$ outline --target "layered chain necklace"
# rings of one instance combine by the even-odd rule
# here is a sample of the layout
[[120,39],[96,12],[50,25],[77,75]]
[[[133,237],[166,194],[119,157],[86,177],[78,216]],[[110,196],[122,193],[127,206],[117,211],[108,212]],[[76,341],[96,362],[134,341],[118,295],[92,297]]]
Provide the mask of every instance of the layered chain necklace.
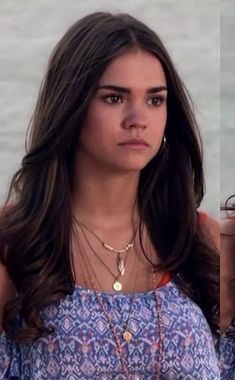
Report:
[[[157,288],[156,275],[154,270],[152,274],[153,278],[154,296],[155,297],[156,307],[157,326],[156,336],[159,335],[159,342],[156,346],[158,349],[159,357],[156,363],[156,380],[161,380],[161,372],[163,357],[163,323],[161,309],[161,304],[159,296],[157,292]],[[94,282],[90,280],[90,283],[95,294],[98,303],[102,311],[106,318],[113,336],[117,349],[121,364],[123,370],[126,375],[126,380],[131,380],[131,376],[127,365],[125,359],[125,355],[121,341],[117,333],[116,333],[114,324],[109,314],[106,310],[100,296],[99,295],[95,286]],[[124,331],[123,337],[126,342],[131,342],[129,341],[133,338],[131,333],[128,329]]]
[[138,230],[138,227],[135,231],[131,239],[128,243],[124,248],[120,249],[113,248],[113,247],[106,243],[86,225],[80,221],[75,218],[76,221],[80,228],[87,243],[92,251],[100,261],[101,261],[99,257],[93,249],[83,229],[84,228],[88,231],[102,244],[103,248],[110,252],[117,254],[117,264],[118,276],[114,275],[112,271],[105,265],[107,270],[109,271],[109,272],[114,278],[113,288],[115,292],[119,292],[122,290],[123,286],[122,287],[121,277],[125,275],[126,266],[127,254],[130,249],[134,247],[134,240]]
[[[129,242],[124,249],[115,249],[101,240],[96,234],[80,221],[76,220],[87,243],[90,249],[103,265],[116,280],[113,284],[113,288],[116,292],[120,292],[122,289],[122,285],[119,279],[119,277],[124,275],[125,272],[126,258],[123,262],[123,268],[118,267],[119,275],[115,277],[113,273],[107,265],[99,256],[95,251],[89,241],[82,227],[86,228],[102,245],[107,251],[114,252],[119,255],[126,254],[134,245],[134,240],[137,230]],[[157,291],[158,286],[154,269],[152,267],[152,279],[154,296],[156,304],[156,317],[157,321],[156,330],[156,336],[159,335],[159,343],[156,345],[159,353],[159,357],[156,364],[156,380],[161,380],[161,373],[163,354],[163,322],[162,318],[160,297]],[[89,279],[89,282],[94,292],[97,301],[108,323],[115,342],[123,371],[126,375],[126,380],[131,380],[131,376],[125,359],[125,355],[123,349],[123,344],[115,330],[115,326],[113,321],[105,307],[93,280]],[[133,302],[135,294],[133,293],[130,305],[129,313],[126,326],[122,335],[124,342],[129,343],[133,339],[133,335],[128,326],[131,314]],[[85,269],[92,268],[88,259],[83,253],[83,250],[79,250],[86,262]],[[118,256],[118,262],[119,264],[121,259]],[[98,280],[94,272],[94,277]],[[115,285],[119,282],[120,286]]]
[[[138,268],[138,261],[136,257],[135,267],[135,271],[134,269],[135,277],[134,275],[135,280],[134,285],[133,294],[131,298],[130,306],[126,323],[125,324],[125,328],[123,325],[123,338],[126,342],[130,342],[131,341],[133,337],[133,333],[131,331],[129,327],[130,318],[135,295],[134,290],[136,285],[136,281]],[[105,267],[111,274],[112,272],[110,269],[103,260],[101,260],[91,245],[86,235],[81,226],[79,226],[81,230],[86,241],[86,242],[93,253]],[[85,266],[84,264],[83,269],[89,272],[89,267],[91,271],[92,266],[88,257],[84,254],[83,250],[79,249],[80,253],[80,257],[82,257],[84,261],[86,261]],[[97,290],[94,283],[95,282],[90,279],[89,280],[89,284],[92,285],[92,288],[96,295],[97,300],[100,304],[98,295]],[[96,282],[100,285],[97,277],[94,270],[93,269],[93,273],[95,280],[96,278]]]

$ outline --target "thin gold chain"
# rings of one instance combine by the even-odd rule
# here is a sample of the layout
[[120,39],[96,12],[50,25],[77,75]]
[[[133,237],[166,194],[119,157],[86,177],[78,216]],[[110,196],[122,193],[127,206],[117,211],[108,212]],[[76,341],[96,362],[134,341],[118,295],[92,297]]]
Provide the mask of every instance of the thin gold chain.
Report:
[[82,226],[88,230],[102,245],[106,250],[108,246],[110,249],[107,250],[117,253],[124,253],[129,250],[132,246],[138,230],[139,228],[139,226],[136,228],[132,237],[128,243],[125,248],[121,249],[116,249],[112,247],[106,243],[94,232],[90,229],[87,225],[80,221],[74,216],[74,218],[77,224]]
[[[135,266],[135,280],[133,290],[133,294],[131,298],[130,307],[128,314],[128,317],[124,328],[124,324],[123,326],[123,330],[126,331],[128,328],[130,320],[132,310],[135,296],[134,292],[135,286],[136,288],[136,283],[138,268],[138,260],[136,255]],[[86,241],[89,247],[95,255],[98,259],[99,258],[98,254],[95,251],[91,245],[89,241],[86,236]],[[102,287],[95,273],[94,269],[93,268],[93,273],[97,283],[100,287],[101,290],[102,288]],[[87,263],[89,261],[89,265],[88,267],[92,268],[92,266],[90,262],[91,261],[87,259],[89,258],[87,256],[86,259]],[[80,253],[83,257],[83,260],[85,257],[79,248]],[[101,263],[105,266],[106,266],[105,264],[101,259]],[[85,267],[86,266],[83,266],[83,270]],[[81,226],[80,228],[82,229]]]
[[[157,292],[156,277],[154,270],[153,273],[153,279],[154,295],[156,303],[157,332],[159,336],[159,342],[158,346],[159,350],[159,358],[156,364],[156,369],[157,373],[156,376],[156,380],[161,380],[161,373],[163,354],[163,321],[161,311],[161,305],[160,298]],[[114,325],[108,313],[105,309],[100,297],[99,296],[94,284],[91,280],[90,282],[96,297],[96,299],[108,322],[115,342],[117,347],[117,351],[119,355],[122,367],[127,377],[127,380],[131,379],[129,371],[125,361],[121,342],[118,336],[115,331]]]
[[[104,265],[108,272],[112,275],[115,280],[118,280],[121,276],[120,274],[116,275],[113,272],[108,266],[100,257],[95,251],[91,245],[88,238],[87,237],[82,227],[80,226],[79,226],[82,233],[89,247],[98,260]],[[128,256],[127,252],[126,254],[126,257],[124,263],[126,264]]]
[[[80,253],[81,263],[83,267],[83,272],[88,274],[88,278],[87,282],[85,279],[85,283],[86,282],[88,289],[90,285],[89,280],[89,274],[92,271],[95,279],[101,290],[102,288],[102,287],[98,279],[94,270],[94,269],[92,270],[92,266],[90,261],[88,257],[84,254],[84,250],[80,248],[80,244],[78,242],[78,238],[76,242]],[[86,264],[84,263],[86,260]],[[90,271],[89,269],[90,267]]]
[[[152,269],[152,276],[154,292],[154,295],[156,303],[156,307],[157,331],[159,338],[158,350],[159,352],[159,358],[156,364],[156,369],[157,373],[156,380],[161,380],[161,371],[163,355],[163,322],[161,310],[161,304],[159,296],[157,292],[156,274]],[[130,375],[129,370],[126,364],[123,351],[121,342],[118,336],[115,331],[114,325],[107,311],[106,311],[97,291],[94,283],[90,278],[89,280],[96,297],[96,299],[108,322],[115,342],[117,347],[117,349],[123,370],[126,375],[127,380],[131,379]],[[79,249],[82,255],[84,260],[88,264],[85,270],[90,273],[89,268],[91,269],[90,261],[87,256],[83,255],[83,251]],[[129,323],[133,301],[135,295],[133,292],[130,308],[127,325],[126,329]],[[92,270],[95,278],[98,284],[100,285],[94,270]],[[89,247],[92,246],[88,243]],[[92,249],[93,253],[95,251]],[[89,278],[91,276],[88,274]]]

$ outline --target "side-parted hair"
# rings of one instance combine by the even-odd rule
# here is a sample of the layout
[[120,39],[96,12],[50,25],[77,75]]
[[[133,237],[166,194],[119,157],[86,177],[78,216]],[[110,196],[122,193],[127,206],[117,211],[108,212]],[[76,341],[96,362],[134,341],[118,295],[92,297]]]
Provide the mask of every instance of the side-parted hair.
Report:
[[162,153],[156,155],[141,172],[138,190],[138,202],[141,220],[147,227],[153,244],[160,257],[161,263],[156,269],[163,269],[172,273],[178,283],[188,296],[200,306],[213,332],[218,332],[219,278],[219,265],[218,252],[200,224],[197,211],[204,194],[204,185],[201,141],[190,98],[160,38],[146,25],[127,14],[114,14],[103,12],[96,12],[79,20],[69,29],[56,46],[50,58],[47,71],[41,87],[36,107],[30,125],[30,134],[26,154],[23,158],[21,168],[13,177],[4,210],[0,219],[0,259],[7,269],[17,291],[16,298],[5,307],[3,327],[12,339],[21,342],[31,342],[41,336],[50,333],[40,316],[40,311],[52,302],[56,302],[74,289],[74,280],[71,267],[71,233],[73,226],[72,204],[73,180],[73,166],[76,149],[79,149],[79,135],[84,122],[91,99],[103,73],[112,60],[129,51],[141,50],[151,53],[160,61],[166,77],[168,93],[166,135],[167,143]]

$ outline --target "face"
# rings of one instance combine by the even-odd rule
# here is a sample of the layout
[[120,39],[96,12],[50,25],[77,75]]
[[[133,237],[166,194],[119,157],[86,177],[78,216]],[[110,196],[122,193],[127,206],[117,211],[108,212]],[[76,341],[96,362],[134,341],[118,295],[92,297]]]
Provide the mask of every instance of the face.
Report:
[[87,117],[82,129],[79,144],[79,151],[80,159],[92,162],[97,166],[121,172],[133,171],[140,171],[157,154],[162,142],[167,116],[166,98],[167,94],[166,80],[162,66],[156,57],[147,52],[139,50],[134,52],[128,52],[113,60],[104,73],[90,103]]

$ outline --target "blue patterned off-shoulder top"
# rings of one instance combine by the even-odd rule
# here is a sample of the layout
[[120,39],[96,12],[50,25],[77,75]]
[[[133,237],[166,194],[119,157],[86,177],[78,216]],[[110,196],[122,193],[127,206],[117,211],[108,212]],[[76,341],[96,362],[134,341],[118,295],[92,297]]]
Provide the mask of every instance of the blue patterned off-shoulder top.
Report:
[[220,339],[220,360],[221,376],[221,380],[235,380],[235,320],[234,320],[227,332],[222,335]]
[[[196,380],[220,380],[218,361],[211,331],[201,310],[192,300],[188,298],[178,286],[175,279],[171,279],[168,283],[155,290],[135,294],[134,299],[132,294],[119,294],[97,292],[113,323],[115,331],[121,342],[125,361],[131,380],[156,380],[156,365],[160,357],[156,301],[154,292],[157,292],[162,315],[162,326],[163,348],[161,359],[161,380],[175,380],[179,379]],[[0,337],[0,379],[29,380],[81,380],[85,379],[104,380],[127,380],[121,364],[116,345],[107,320],[93,290],[86,289],[76,285],[73,293],[46,308],[41,312],[46,324],[55,328],[54,332],[47,336],[39,339],[29,346],[14,343],[3,332]],[[131,299],[132,305],[129,327],[133,335],[132,341],[128,342],[122,339],[123,331],[123,323],[128,317]]]

